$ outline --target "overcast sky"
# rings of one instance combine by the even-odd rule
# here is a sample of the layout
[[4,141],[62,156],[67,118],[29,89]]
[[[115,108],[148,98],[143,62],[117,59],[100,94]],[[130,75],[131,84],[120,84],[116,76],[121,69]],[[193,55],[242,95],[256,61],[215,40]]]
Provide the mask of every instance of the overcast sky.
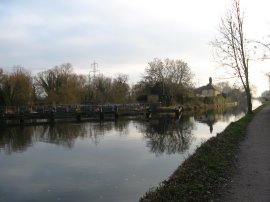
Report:
[[[100,72],[108,76],[113,76],[118,73],[128,74],[130,82],[134,83],[139,80],[148,62],[152,61],[155,57],[162,58],[181,59],[188,63],[195,76],[194,81],[197,86],[207,84],[209,76],[213,76],[213,82],[221,82],[226,76],[223,70],[213,59],[213,50],[209,43],[216,37],[220,19],[229,7],[231,0],[138,0],[134,1],[126,0],[0,0],[0,67],[11,70],[14,65],[20,65],[29,70],[34,74],[60,64],[70,62],[77,73],[89,74],[92,61],[98,62]],[[243,7],[245,14],[246,31],[249,37],[259,39],[270,34],[270,0],[242,0]],[[251,81],[257,88],[259,94],[263,91],[268,89],[268,81],[263,72],[270,71],[270,61],[251,63]]]

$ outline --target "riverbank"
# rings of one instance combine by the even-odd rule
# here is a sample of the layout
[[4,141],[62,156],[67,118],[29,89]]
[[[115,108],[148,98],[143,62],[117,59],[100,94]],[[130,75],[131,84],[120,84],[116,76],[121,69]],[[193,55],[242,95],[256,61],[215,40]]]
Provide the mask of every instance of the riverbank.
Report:
[[168,180],[163,181],[159,187],[146,193],[140,200],[141,202],[160,201],[212,201],[219,198],[223,187],[227,184],[230,178],[233,162],[240,143],[246,135],[245,130],[256,113],[262,109],[265,105],[263,105],[254,111],[253,115],[247,115],[237,121],[232,123],[221,133],[217,134],[217,136],[210,139],[199,147],[194,154],[189,157],[172,175]]
[[224,109],[238,106],[236,102],[226,102],[228,103],[216,104],[207,104],[203,103],[189,104],[190,103],[183,104],[183,108],[185,111],[194,112],[199,111],[203,111],[215,109]]

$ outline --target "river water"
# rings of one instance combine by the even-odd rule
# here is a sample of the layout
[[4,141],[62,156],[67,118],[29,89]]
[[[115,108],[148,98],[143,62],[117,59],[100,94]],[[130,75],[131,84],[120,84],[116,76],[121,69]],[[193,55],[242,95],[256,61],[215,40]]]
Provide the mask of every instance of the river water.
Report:
[[125,119],[115,122],[93,123],[57,123],[53,125],[1,128],[0,143],[0,201],[8,202],[13,201],[81,201],[102,201],[119,202],[138,201],[141,196],[151,188],[157,186],[163,180],[170,176],[173,172],[200,144],[224,129],[230,122],[238,119],[244,115],[243,109],[233,108],[225,111],[220,110],[183,116],[180,121],[166,116],[156,117],[149,121],[142,118],[130,120]]

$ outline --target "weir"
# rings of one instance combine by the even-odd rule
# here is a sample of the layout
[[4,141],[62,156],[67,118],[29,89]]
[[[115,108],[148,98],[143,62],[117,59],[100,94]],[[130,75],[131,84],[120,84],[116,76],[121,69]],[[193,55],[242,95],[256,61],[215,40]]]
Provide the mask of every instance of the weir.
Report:
[[53,123],[57,120],[71,120],[79,122],[82,121],[97,121],[116,120],[122,116],[142,116],[148,119],[152,118],[152,114],[164,113],[168,113],[173,114],[175,118],[180,118],[182,114],[183,108],[179,105],[174,108],[166,108],[158,106],[158,104],[144,104],[137,103],[133,104],[117,104],[95,105],[59,105],[55,106],[43,105],[32,106],[30,107],[26,106],[22,106],[18,107],[10,106],[1,107],[0,114],[1,112],[1,118],[0,125],[19,125],[45,123]]

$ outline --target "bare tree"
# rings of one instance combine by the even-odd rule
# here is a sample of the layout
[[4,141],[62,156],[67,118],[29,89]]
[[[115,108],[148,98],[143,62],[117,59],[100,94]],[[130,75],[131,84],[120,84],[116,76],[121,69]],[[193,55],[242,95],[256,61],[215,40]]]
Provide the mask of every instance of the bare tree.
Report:
[[220,36],[216,40],[212,42],[212,45],[215,49],[217,58],[222,65],[230,68],[234,71],[234,75],[240,79],[242,84],[245,91],[248,110],[248,113],[252,113],[252,103],[251,99],[252,99],[250,87],[249,74],[249,54],[248,41],[245,37],[244,26],[244,17],[241,11],[240,6],[240,0],[232,0],[232,7],[221,20],[221,23],[219,29]]
[[1,84],[1,96],[5,101],[6,102],[1,104],[12,105],[26,105],[31,103],[32,95],[33,91],[32,80],[30,73],[26,71],[23,67],[19,66],[15,66],[14,68],[15,68],[14,72],[13,72],[9,74],[3,74],[3,72],[2,71],[1,81],[0,86]]
[[157,82],[162,82],[167,84],[169,83],[173,83],[185,86],[191,86],[192,84],[192,80],[193,74],[190,69],[187,63],[182,60],[172,60],[168,58],[163,61],[159,58],[155,58],[154,60],[148,63],[149,66],[145,69],[146,74],[145,76],[145,80],[156,83]]
[[45,99],[44,101],[50,104],[56,104],[60,103],[62,104],[79,103],[81,98],[81,92],[85,83],[85,78],[74,73],[72,69],[72,65],[68,63],[59,66],[55,66],[54,68],[38,73],[35,79],[35,84],[36,90],[39,96],[40,97]]
[[190,68],[187,63],[182,60],[173,60],[168,58],[162,61],[161,59],[155,58],[154,60],[148,63],[148,67],[146,67],[145,72],[144,81],[142,82],[146,88],[151,88],[152,93],[160,94],[164,95],[166,94],[174,97],[177,94],[182,94],[193,85],[192,82],[193,73],[192,73]]
[[114,103],[123,103],[127,102],[130,94],[129,92],[130,88],[127,82],[128,80],[128,76],[124,74],[119,74],[116,76],[117,77],[113,79],[111,89],[111,98]]

